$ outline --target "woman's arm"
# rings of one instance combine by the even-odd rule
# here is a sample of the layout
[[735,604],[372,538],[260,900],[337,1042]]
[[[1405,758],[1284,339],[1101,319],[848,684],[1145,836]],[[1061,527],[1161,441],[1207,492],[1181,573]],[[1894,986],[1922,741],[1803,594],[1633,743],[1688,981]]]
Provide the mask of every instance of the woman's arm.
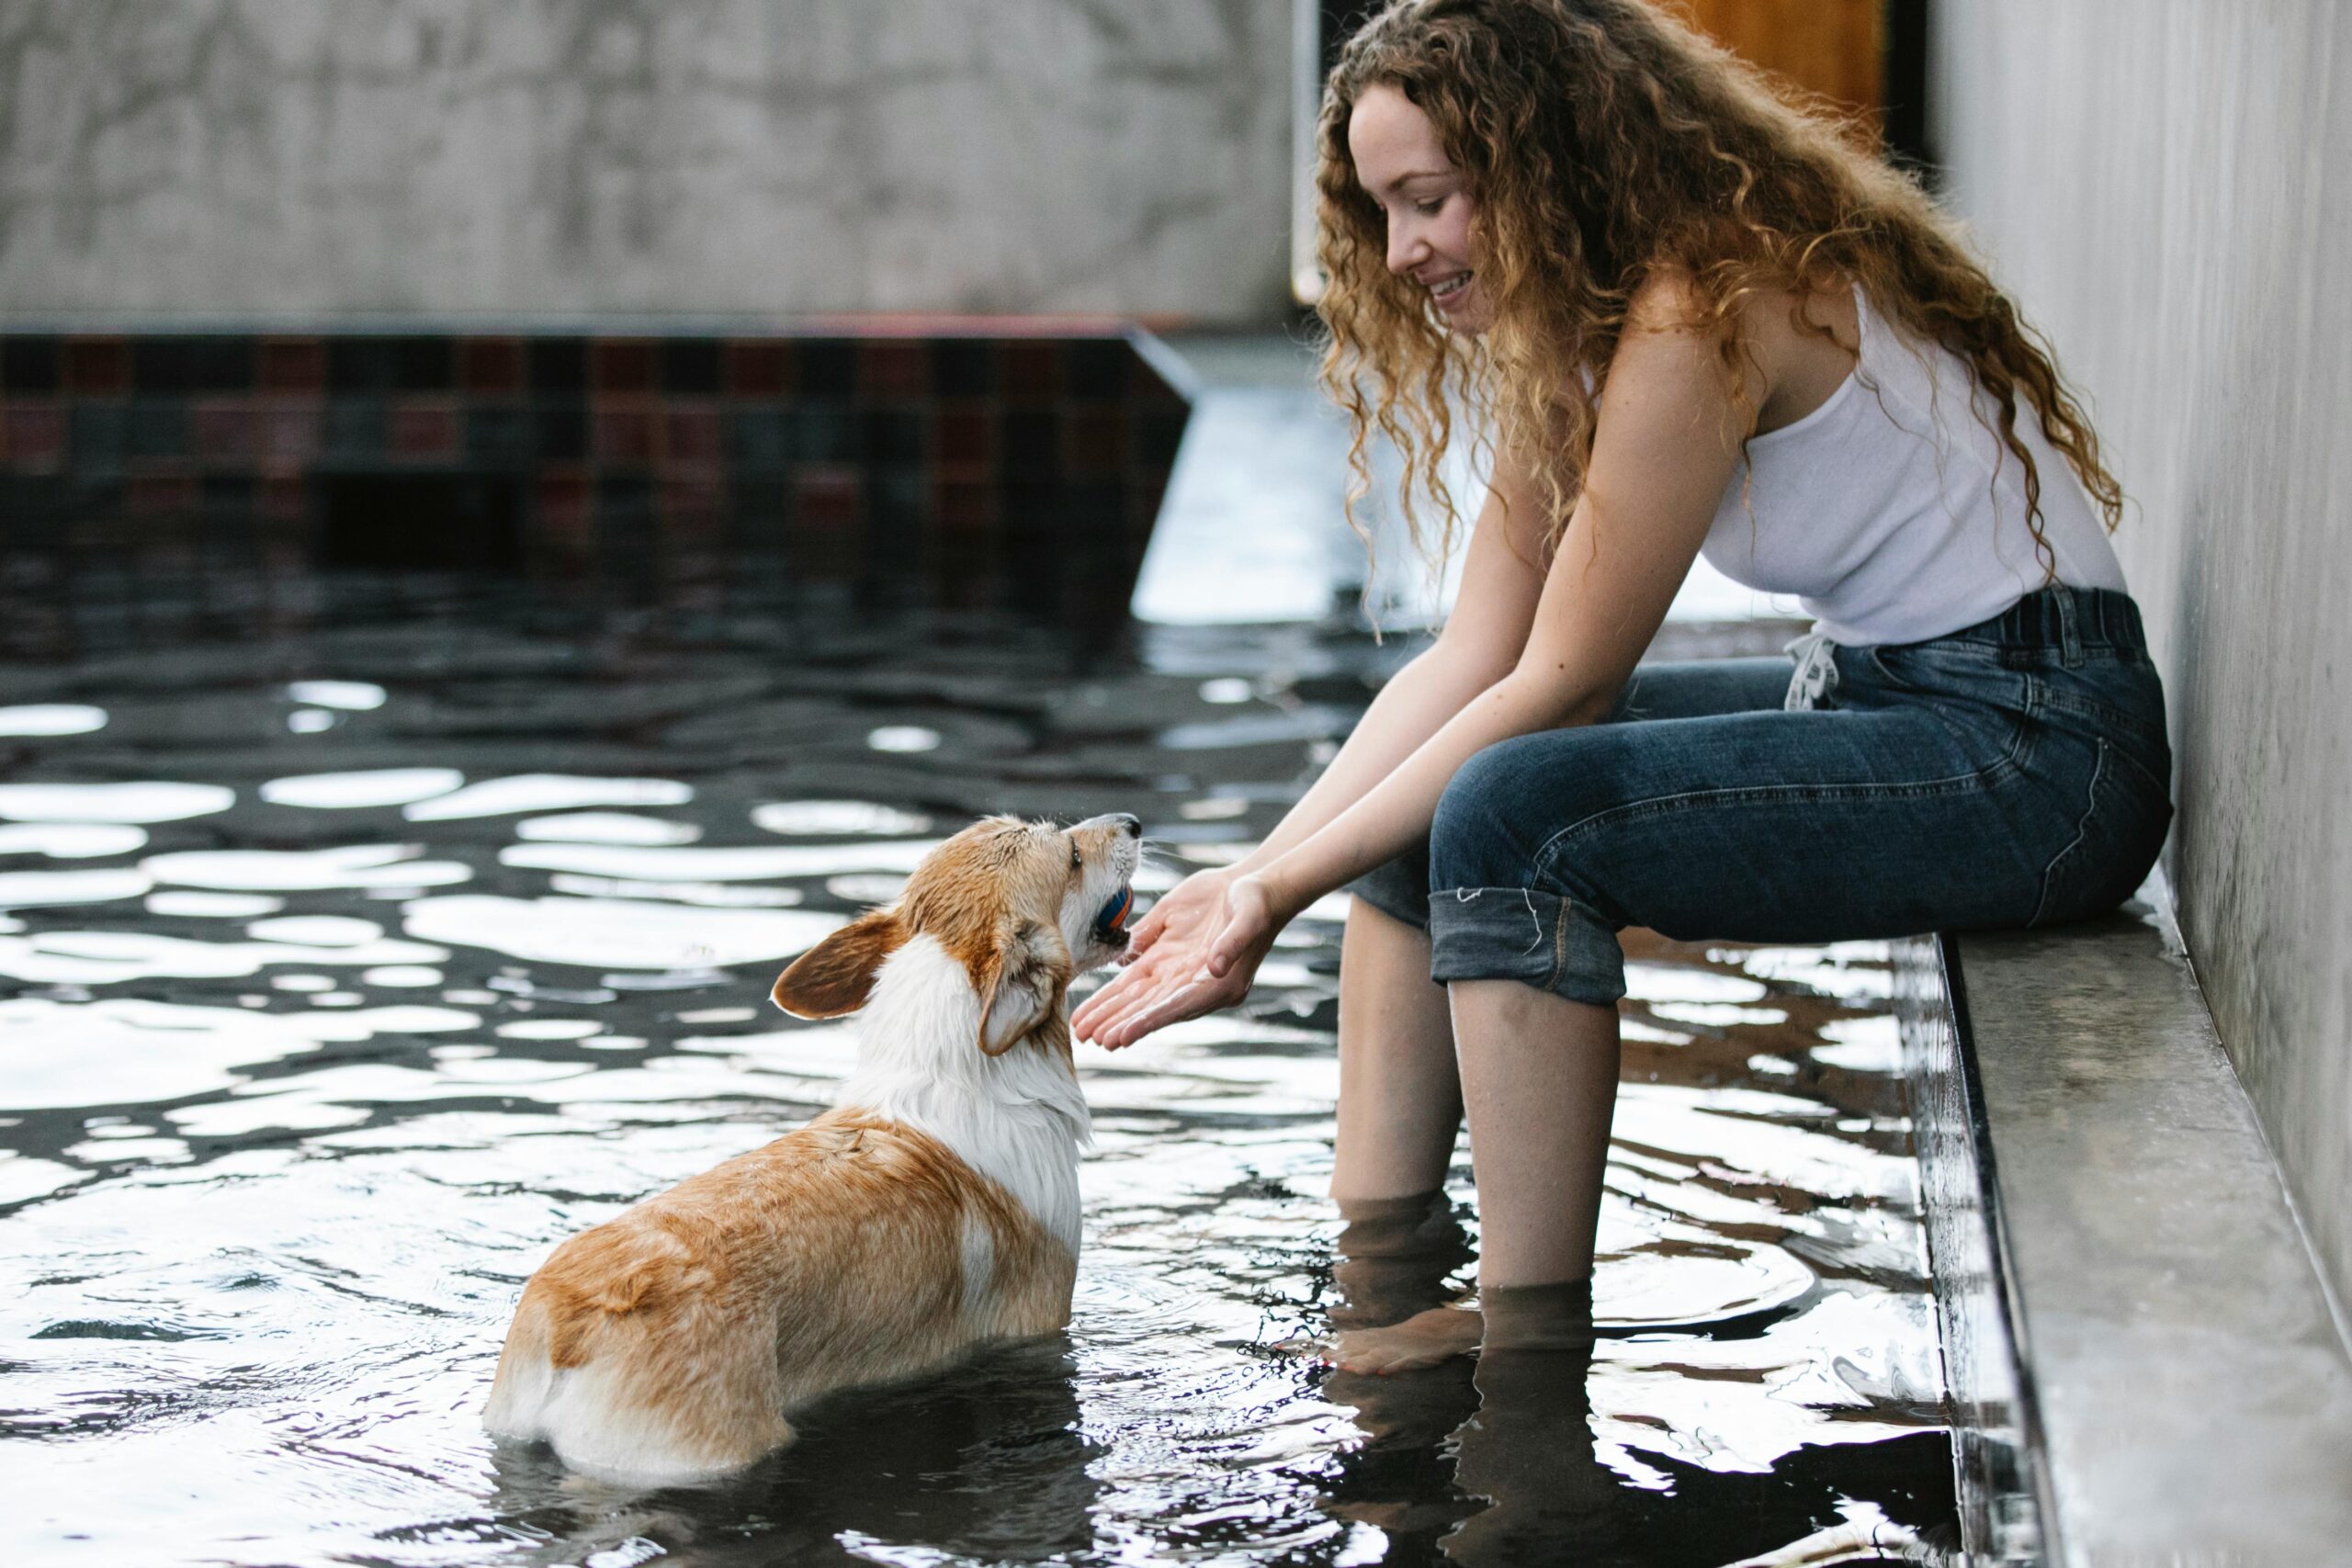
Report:
[[1150,1007],[1170,987],[1191,982],[1204,967],[1209,941],[1225,926],[1225,887],[1307,840],[1390,773],[1473,699],[1511,669],[1523,650],[1543,586],[1535,513],[1523,479],[1501,464],[1471,536],[1455,604],[1437,641],[1387,681],[1333,761],[1259,849],[1233,866],[1195,874],[1157,904],[1136,928],[1125,970],[1080,1006],[1071,1022],[1078,1036],[1113,1043],[1126,1015]]
[[1524,651],[1510,672],[1490,685],[1372,790],[1310,838],[1258,868],[1272,907],[1284,915],[1407,848],[1427,831],[1441,795],[1463,762],[1489,745],[1538,730],[1591,722],[1606,713],[1660,625],[1710,526],[1738,456],[1735,414],[1715,340],[1681,326],[1681,290],[1667,282],[1642,293],[1602,392],[1586,492],[1578,501],[1545,581]]
[[[1587,483],[1547,572],[1526,645],[1514,665],[1343,810],[1230,883],[1227,928],[1210,945],[1208,980],[1158,991],[1096,1039],[1120,1044],[1170,1021],[1237,1001],[1276,931],[1313,900],[1408,848],[1427,831],[1442,793],[1463,763],[1484,748],[1532,731],[1592,721],[1605,713],[1660,624],[1708,529],[1738,457],[1739,418],[1723,373],[1718,339],[1683,327],[1685,296],[1670,279],[1651,285],[1640,293],[1601,397]],[[1761,371],[1751,368],[1747,408],[1758,407],[1768,389]]]
[[1255,871],[1303,842],[1363,796],[1477,695],[1511,670],[1524,650],[1543,588],[1539,535],[1528,484],[1515,474],[1493,484],[1474,526],[1453,608],[1434,644],[1400,669],[1382,688],[1333,761],[1262,844],[1233,868],[1239,874]]

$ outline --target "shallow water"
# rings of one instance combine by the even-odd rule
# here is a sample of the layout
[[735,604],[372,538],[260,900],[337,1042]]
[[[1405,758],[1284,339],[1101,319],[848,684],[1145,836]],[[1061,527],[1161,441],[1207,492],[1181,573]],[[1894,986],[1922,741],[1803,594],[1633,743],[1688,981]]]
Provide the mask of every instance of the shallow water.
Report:
[[0,667],[0,1557],[61,1562],[1736,1562],[1903,1560],[1951,1521],[1949,1461],[1883,948],[1709,949],[1633,936],[1626,1061],[1597,1293],[1609,1335],[1589,1359],[1371,1381],[1329,1376],[1290,1346],[1326,1329],[1335,1301],[1330,1157],[1337,902],[1311,910],[1266,965],[1249,1011],[1184,1025],[1115,1057],[1080,1048],[1101,1146],[1084,1169],[1088,1234],[1069,1334],[812,1413],[801,1443],[725,1486],[632,1495],[568,1481],[546,1454],[491,1445],[477,1416],[520,1282],[560,1237],[808,1117],[851,1063],[855,1023],[796,1024],[764,1001],[781,962],[896,884],[925,845],[980,811],[1139,813],[1162,853],[1157,881],[1231,857],[1271,826],[1401,649],[1306,629],[1141,634],[1139,648],[1076,663],[1064,646],[997,626],[567,615],[469,592],[451,601],[344,606],[227,644],[124,619]]

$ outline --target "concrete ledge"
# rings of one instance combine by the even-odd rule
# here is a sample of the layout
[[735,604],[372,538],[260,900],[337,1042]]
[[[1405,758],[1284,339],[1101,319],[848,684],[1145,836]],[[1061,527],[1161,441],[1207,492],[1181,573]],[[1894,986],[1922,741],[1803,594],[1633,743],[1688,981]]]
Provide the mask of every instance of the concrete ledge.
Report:
[[1964,1536],[1973,1562],[2276,1564],[2352,1562],[2352,1359],[2252,1110],[2220,1045],[2188,966],[2167,939],[2152,892],[2110,918],[2050,931],[1967,934],[1903,944],[1897,972],[1945,1352],[1960,1439],[1955,1448]]

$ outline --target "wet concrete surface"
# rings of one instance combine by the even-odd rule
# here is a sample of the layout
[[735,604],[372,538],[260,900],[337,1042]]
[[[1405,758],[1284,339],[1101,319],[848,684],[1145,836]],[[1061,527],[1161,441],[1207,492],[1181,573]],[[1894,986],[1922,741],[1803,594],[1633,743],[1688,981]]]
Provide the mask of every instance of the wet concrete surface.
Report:
[[[367,594],[231,639],[154,614],[80,623],[70,644],[15,643],[0,682],[0,1358],[6,1359],[0,1537],[10,1560],[68,1562],[1480,1562],[1693,1564],[1912,1560],[1953,1517],[1949,1450],[1885,946],[1758,949],[1630,937],[1626,1051],[1596,1296],[1606,1332],[1590,1358],[1349,1381],[1295,1349],[1329,1328],[1339,1217],[1329,1201],[1339,900],[1317,906],[1283,938],[1245,1010],[1180,1026],[1117,1056],[1080,1049],[1101,1147],[1084,1168],[1087,1241],[1069,1333],[812,1412],[802,1442],[723,1486],[630,1495],[569,1480],[545,1453],[492,1445],[478,1413],[519,1285],[559,1239],[815,1113],[853,1060],[856,1023],[798,1024],[765,1002],[781,963],[897,884],[927,845],[979,812],[1139,814],[1158,852],[1144,890],[1236,856],[1272,827],[1409,644],[1306,626],[1130,629],[1108,652],[987,620],[865,621],[738,607],[689,615],[552,609],[489,588]],[[1465,1230],[1436,1280],[1467,1282],[1476,1236],[1464,1148],[1450,1186]],[[1677,633],[1748,652],[1772,630]]]
[[[1979,1185],[2000,1237],[1999,1277],[1970,1290],[1940,1256],[1955,1392],[1972,1405],[2001,1406],[2028,1446],[2018,1480],[2037,1499],[2036,1517],[2005,1532],[2004,1497],[1971,1498],[1992,1545],[2013,1534],[2052,1563],[2195,1562],[2310,1564],[2352,1561],[2352,1371],[2339,1319],[2246,1092],[2224,1054],[2168,916],[2169,896],[2159,875],[2118,912],[2063,928],[1950,935],[1939,948],[1945,983],[1970,1045],[1982,1168],[1962,1172],[1940,1147],[1927,1167],[1939,1207],[1960,1207],[1950,1189],[1963,1176]],[[2021,1354],[2024,1376],[2007,1391],[1998,1387],[2004,1331]],[[1996,1296],[2003,1323],[1967,1298]]]

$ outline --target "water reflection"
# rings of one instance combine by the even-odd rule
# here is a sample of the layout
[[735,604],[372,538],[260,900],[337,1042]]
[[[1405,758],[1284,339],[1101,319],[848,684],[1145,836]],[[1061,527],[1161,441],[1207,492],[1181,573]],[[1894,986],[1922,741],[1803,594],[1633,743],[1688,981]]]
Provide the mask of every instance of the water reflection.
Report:
[[102,728],[107,721],[106,710],[80,704],[48,704],[0,707],[0,736],[53,736],[81,734]]
[[0,827],[0,855],[37,854],[52,859],[77,859],[108,857],[134,852],[147,843],[147,834],[141,828],[83,822],[34,822]]
[[698,825],[628,813],[583,810],[524,819],[515,825],[516,837],[521,840],[640,846],[666,846],[691,843],[704,831]]
[[403,805],[450,793],[463,784],[464,775],[456,770],[442,768],[394,768],[311,774],[269,780],[260,786],[260,797],[266,802],[317,809],[345,810]]
[[546,812],[599,806],[667,806],[682,804],[693,797],[692,786],[677,781],[654,778],[608,778],[530,774],[489,780],[409,805],[401,814],[411,821],[436,821],[526,812]]
[[20,822],[93,824],[156,824],[223,812],[235,802],[234,791],[219,785],[158,782],[143,783],[0,784],[0,818]]
[[313,851],[235,850],[187,852],[150,857],[140,869],[161,883],[217,890],[317,891],[349,888],[389,887],[401,889],[445,886],[470,880],[473,872],[462,862],[423,860],[424,846],[417,844],[361,844]]
[[[1949,1470],[1883,949],[1705,948],[1636,935],[1592,1348],[1371,1381],[1327,1374],[1297,1344],[1459,1296],[1476,1256],[1464,1150],[1446,1190],[1405,1214],[1341,1217],[1328,1201],[1337,943],[1344,900],[1325,900],[1284,937],[1250,1006],[1081,1063],[1098,1121],[1076,1321],[1066,1339],[1005,1348],[917,1386],[844,1396],[809,1417],[802,1443],[723,1486],[643,1495],[600,1492],[481,1435],[477,1412],[519,1282],[559,1239],[813,1114],[854,1061],[855,1024],[798,1025],[764,1003],[775,966],[897,884],[931,841],[976,813],[1138,811],[1167,852],[1143,886],[1232,857],[1270,827],[1396,648],[1289,628],[1155,636],[1130,660],[1074,669],[1065,647],[980,621],[907,628],[715,620],[696,630],[542,626],[533,606],[474,603],[460,621],[344,625],[286,640],[6,671],[29,708],[103,703],[98,725],[19,724],[1,821],[0,1026],[0,1279],[11,1393],[0,1427],[7,1555],[64,1562],[1602,1562],[1714,1565],[1788,1548],[1816,1561],[1896,1560],[1951,1515]],[[300,734],[281,723],[289,700],[350,722]]]

